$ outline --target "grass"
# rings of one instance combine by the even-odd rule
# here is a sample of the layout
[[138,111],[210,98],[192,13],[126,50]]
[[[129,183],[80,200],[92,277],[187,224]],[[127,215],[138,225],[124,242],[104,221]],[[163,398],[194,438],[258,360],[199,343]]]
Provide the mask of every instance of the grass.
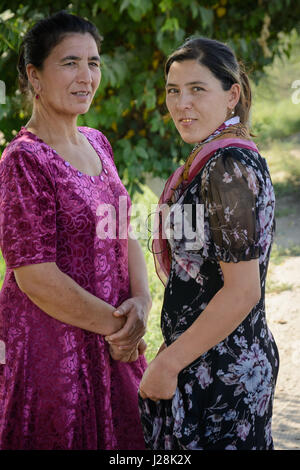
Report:
[[270,293],[274,294],[278,294],[284,291],[291,290],[293,289],[293,286],[291,284],[287,283],[277,283],[271,280],[268,280],[266,284],[266,294],[270,294]]
[[266,283],[266,294],[278,294],[284,291],[291,290],[293,289],[293,285],[289,283],[285,282],[281,282],[279,283],[272,280],[272,273],[274,267],[283,263],[290,257],[295,256],[300,256],[300,245],[296,245],[285,248],[281,247],[274,243],[272,247],[268,272]]
[[[152,254],[149,249],[148,244],[148,240],[142,239],[138,239],[143,249],[147,265],[149,286],[153,304],[149,317],[147,332],[144,338],[148,346],[145,355],[148,362],[150,362],[155,356],[163,340],[160,327],[160,317],[164,288],[156,273]],[[136,194],[133,198],[133,205],[138,204],[144,207],[148,214],[153,210],[153,206],[157,203],[157,198],[151,190],[147,186],[143,186],[143,194]],[[134,219],[133,222],[133,227],[134,225]]]
[[285,248],[278,246],[275,242],[272,248],[270,260],[273,265],[279,265],[283,263],[288,257],[296,256],[300,256],[300,245],[296,245]]
[[290,58],[276,58],[272,65],[267,66],[264,70],[265,74],[257,85],[252,83],[253,98],[252,117],[253,130],[257,137],[256,141],[263,146],[273,145],[274,142],[289,137],[294,134],[299,133],[300,125],[300,104],[293,103],[293,97],[296,89],[291,87],[295,81],[300,79],[298,50],[300,46],[300,38],[292,31],[293,45]]
[[[291,139],[274,140],[273,143],[260,148],[261,153],[267,161],[270,170],[275,192],[277,198],[294,194],[296,196],[300,194],[300,139],[294,138],[289,138]],[[298,156],[298,151],[299,153],[299,159]]]
[[5,263],[1,255],[1,252],[0,254],[0,286],[1,288],[4,279],[5,271]]
[[295,215],[297,211],[296,210],[294,207],[285,207],[287,208],[277,209],[275,207],[275,217],[276,219],[282,217],[286,217],[290,216]]

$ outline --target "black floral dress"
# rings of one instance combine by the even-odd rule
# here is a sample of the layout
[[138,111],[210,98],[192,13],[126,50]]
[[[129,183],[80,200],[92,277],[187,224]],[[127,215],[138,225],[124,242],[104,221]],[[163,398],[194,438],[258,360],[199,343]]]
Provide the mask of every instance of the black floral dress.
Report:
[[[275,224],[274,217],[275,197],[266,161],[257,153],[251,150],[234,147],[228,147],[217,151],[186,189],[178,201],[181,207],[195,207],[202,205],[204,214],[202,228],[197,226],[197,216],[193,215],[190,219],[196,237],[191,244],[187,238],[185,229],[182,238],[171,236],[170,243],[172,255],[171,270],[165,292],[161,318],[161,326],[166,346],[170,345],[192,324],[223,285],[223,277],[219,262],[238,262],[259,258],[261,287],[261,299],[235,331],[180,372],[176,392],[172,400],[161,400],[157,402],[139,397],[139,404],[146,445],[148,449],[182,449],[215,450],[234,449],[261,450],[274,449],[271,431],[272,405],[279,364],[278,351],[273,337],[267,325],[265,313],[265,283]],[[173,220],[173,236],[176,227]]]

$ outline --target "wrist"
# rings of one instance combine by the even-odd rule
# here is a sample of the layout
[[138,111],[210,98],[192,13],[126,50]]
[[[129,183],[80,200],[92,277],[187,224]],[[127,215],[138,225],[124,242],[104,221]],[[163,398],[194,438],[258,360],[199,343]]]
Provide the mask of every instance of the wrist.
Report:
[[135,294],[134,297],[140,299],[141,302],[143,306],[143,309],[147,317],[152,305],[152,300],[150,294],[151,293],[141,293],[139,294]]
[[106,336],[109,336],[114,334],[123,328],[126,322],[126,317],[121,316],[117,317],[112,316],[111,314],[106,317],[106,325],[105,330],[102,334]]
[[159,362],[159,368],[160,366],[162,371],[163,370],[168,372],[172,375],[177,376],[183,368],[181,364],[176,355],[174,355],[172,351],[171,352],[170,347],[164,347],[166,348],[162,349],[160,353],[156,356],[155,361]]

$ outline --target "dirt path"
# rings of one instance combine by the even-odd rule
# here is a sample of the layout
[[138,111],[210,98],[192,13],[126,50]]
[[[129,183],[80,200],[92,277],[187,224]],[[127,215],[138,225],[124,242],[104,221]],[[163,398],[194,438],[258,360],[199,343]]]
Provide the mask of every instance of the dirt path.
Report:
[[[271,293],[266,295],[266,306],[268,323],[278,346],[280,357],[280,366],[274,403],[273,422],[273,434],[275,449],[280,450],[300,450],[300,256],[292,256],[285,259],[283,263],[271,266],[270,280],[278,285],[285,284],[288,289],[278,293]],[[293,201],[291,215],[277,218],[277,233],[275,241],[280,246],[285,247],[293,245],[300,245],[300,202]],[[282,208],[292,201],[278,201]]]

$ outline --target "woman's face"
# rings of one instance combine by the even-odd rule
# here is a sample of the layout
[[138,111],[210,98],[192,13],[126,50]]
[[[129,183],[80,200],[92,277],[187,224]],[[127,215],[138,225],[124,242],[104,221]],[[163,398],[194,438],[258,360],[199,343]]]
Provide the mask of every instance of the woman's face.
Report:
[[195,60],[187,60],[182,62],[173,62],[168,72],[166,87],[166,101],[167,107],[178,131],[184,141],[191,144],[199,142],[205,139],[223,123],[239,101],[240,91],[240,86],[237,84],[232,85],[231,89],[227,91],[223,90],[221,82],[215,77],[207,67],[200,64]]
[[45,59],[42,70],[37,70],[29,63],[27,72],[31,82],[35,90],[39,95],[40,102],[46,109],[51,110],[60,115],[77,115],[87,113],[95,93],[99,85],[101,77],[100,64],[100,59],[96,43],[94,39],[89,33],[85,34],[73,33],[75,34],[69,34],[58,44],[54,47],[48,57]]

